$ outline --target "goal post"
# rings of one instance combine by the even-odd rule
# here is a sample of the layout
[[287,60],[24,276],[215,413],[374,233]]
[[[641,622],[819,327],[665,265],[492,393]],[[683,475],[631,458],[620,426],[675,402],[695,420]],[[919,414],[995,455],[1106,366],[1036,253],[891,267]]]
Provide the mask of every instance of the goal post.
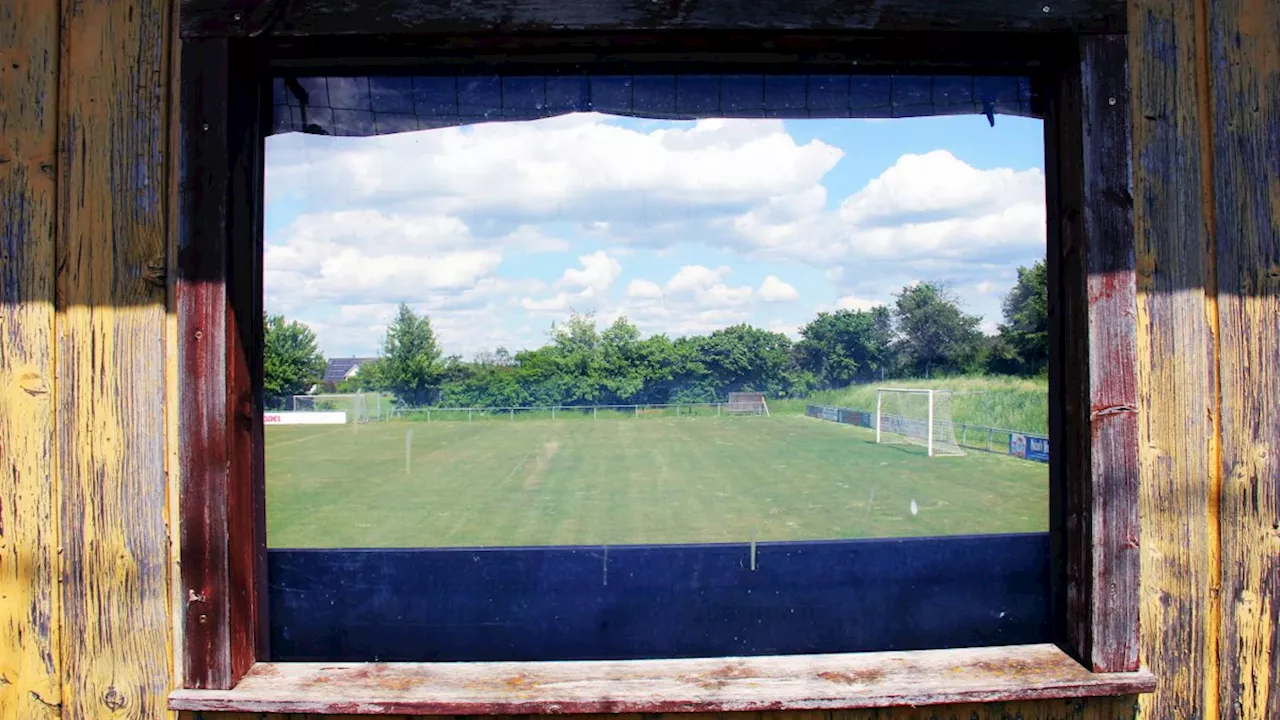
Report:
[[947,390],[923,389],[879,388],[877,392],[875,425],[877,443],[904,443],[924,446],[929,456],[964,456],[965,452],[956,440],[952,412],[952,392]]
[[763,392],[730,392],[725,408],[728,414],[751,414],[768,416],[768,410]]
[[349,422],[362,423],[383,419],[381,393],[367,392],[369,393],[338,393],[303,395],[294,395],[291,399],[290,410],[297,412],[328,411],[345,411]]

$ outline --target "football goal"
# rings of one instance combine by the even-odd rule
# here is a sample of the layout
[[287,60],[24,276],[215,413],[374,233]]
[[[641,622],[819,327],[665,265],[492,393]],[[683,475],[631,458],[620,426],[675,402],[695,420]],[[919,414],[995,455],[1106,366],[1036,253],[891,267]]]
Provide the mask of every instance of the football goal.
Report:
[[724,408],[728,414],[752,414],[769,416],[769,410],[763,393],[757,392],[731,392],[728,397],[728,401]]
[[961,456],[966,454],[956,440],[952,412],[952,392],[945,390],[881,388],[877,390],[876,421],[876,443],[908,443],[925,447],[929,456]]
[[346,411],[349,422],[364,423],[383,419],[382,402],[381,393],[356,393],[297,395],[292,396],[291,409],[296,412],[325,411]]

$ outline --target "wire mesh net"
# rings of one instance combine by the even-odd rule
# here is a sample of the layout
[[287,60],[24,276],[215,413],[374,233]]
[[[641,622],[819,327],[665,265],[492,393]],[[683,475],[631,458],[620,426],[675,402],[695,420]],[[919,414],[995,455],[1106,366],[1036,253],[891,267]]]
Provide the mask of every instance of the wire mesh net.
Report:
[[952,392],[945,390],[912,390],[880,389],[877,395],[877,441],[883,443],[905,443],[925,447],[930,456],[960,456],[966,454],[957,441],[952,413]]

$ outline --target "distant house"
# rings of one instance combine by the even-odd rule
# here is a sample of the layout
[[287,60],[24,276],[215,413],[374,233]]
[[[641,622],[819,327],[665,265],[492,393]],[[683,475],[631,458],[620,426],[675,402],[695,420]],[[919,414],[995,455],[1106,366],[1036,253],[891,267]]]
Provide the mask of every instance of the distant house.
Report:
[[372,362],[378,359],[369,357],[361,358],[351,357],[353,358],[339,358],[329,359],[321,384],[324,392],[334,392],[338,384],[352,378],[357,375],[361,366]]

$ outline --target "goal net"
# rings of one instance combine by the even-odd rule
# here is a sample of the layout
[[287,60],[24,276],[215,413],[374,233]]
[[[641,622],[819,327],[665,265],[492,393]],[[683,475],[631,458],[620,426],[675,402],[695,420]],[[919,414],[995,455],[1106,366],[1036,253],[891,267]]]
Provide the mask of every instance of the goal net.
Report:
[[768,416],[769,412],[763,393],[757,392],[730,392],[725,409],[730,414],[752,414]]
[[382,419],[381,398],[379,393],[346,393],[335,394],[296,395],[292,397],[291,410],[298,412],[325,411],[343,411],[347,413],[348,422],[363,423]]
[[942,390],[881,388],[877,390],[876,429],[876,439],[878,443],[906,443],[926,447],[929,456],[960,456],[966,454],[956,440],[952,412],[952,391]]

